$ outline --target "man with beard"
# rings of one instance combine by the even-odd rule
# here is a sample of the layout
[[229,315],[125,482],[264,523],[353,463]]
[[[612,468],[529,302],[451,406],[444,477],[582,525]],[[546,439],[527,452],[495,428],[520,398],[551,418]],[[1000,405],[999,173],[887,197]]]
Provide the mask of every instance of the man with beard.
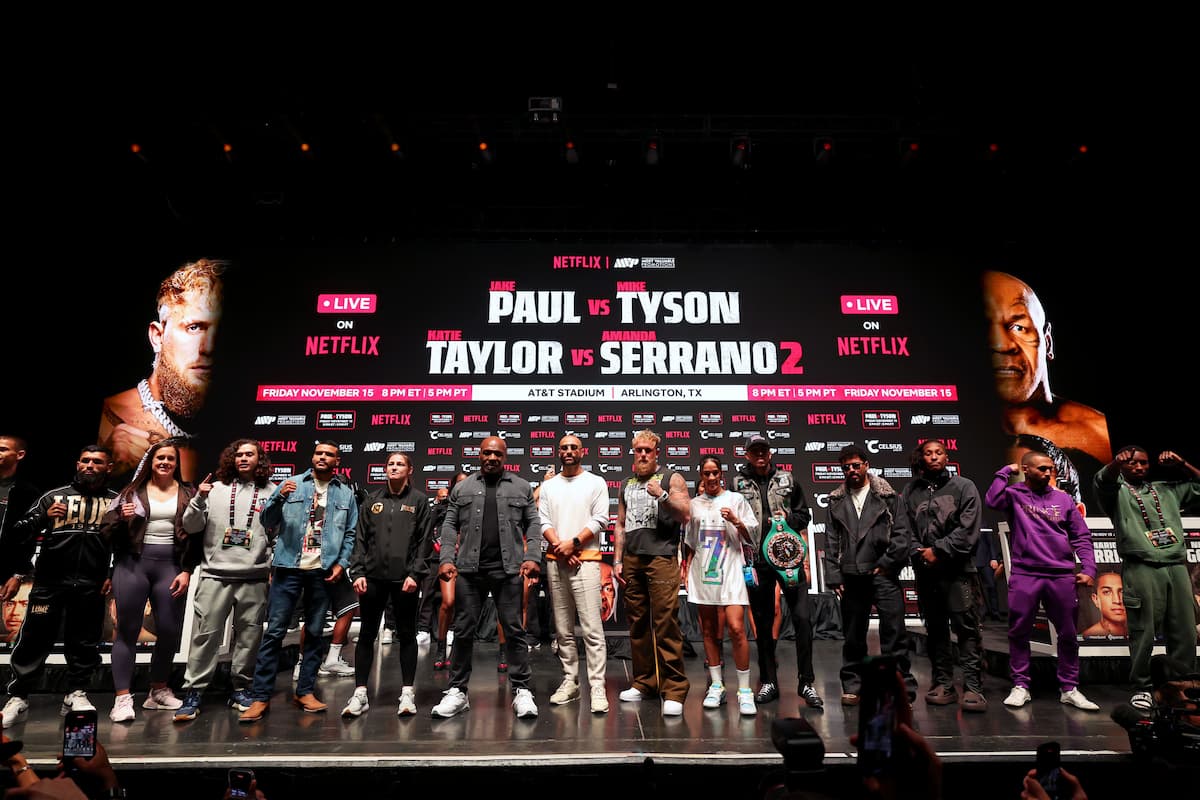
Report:
[[269,710],[270,697],[274,689],[283,642],[296,607],[302,603],[305,624],[301,647],[301,665],[292,702],[306,713],[322,713],[328,708],[312,693],[325,646],[324,621],[339,583],[346,582],[346,575],[356,538],[358,506],[354,490],[337,471],[340,461],[339,443],[326,439],[315,443],[310,469],[285,480],[270,497],[260,517],[263,527],[277,529],[268,597],[267,624],[258,651],[249,708],[240,715],[239,723],[257,723]]
[[530,687],[531,667],[522,616],[522,596],[526,579],[540,576],[541,548],[540,526],[530,483],[504,467],[507,450],[504,440],[493,436],[482,440],[479,457],[482,469],[453,486],[441,530],[439,578],[455,584],[454,646],[451,652],[449,688],[430,714],[436,719],[450,718],[469,708],[467,690],[472,670],[473,647],[485,597],[491,592],[507,646],[508,674],[513,695],[512,707],[517,718],[531,719],[539,715]]
[[678,471],[658,468],[659,434],[647,429],[633,434],[634,474],[621,488],[614,534],[614,573],[624,586],[632,661],[632,685],[618,695],[623,702],[637,702],[654,695],[662,696],[662,713],[667,716],[680,716],[690,687],[683,659],[683,638],[678,619],[679,588],[682,576],[679,558],[680,530],[690,521],[691,504],[685,480]]
[[990,271],[983,275],[984,302],[988,323],[988,337],[997,394],[1003,403],[1003,432],[1010,437],[1009,462],[1019,463],[1024,453],[1032,450],[1045,453],[1054,460],[1057,470],[1056,486],[1071,495],[1078,503],[1085,502],[1084,493],[1090,491],[1090,481],[1095,472],[1111,458],[1110,443],[1105,415],[1096,409],[1051,393],[1048,365],[1054,358],[1054,341],[1044,308],[1034,290],[1023,281],[1007,273]]
[[869,612],[874,604],[879,616],[878,634],[881,655],[894,657],[911,702],[918,686],[911,672],[908,638],[904,618],[904,603],[899,574],[907,562],[910,548],[908,521],[900,496],[886,480],[869,472],[870,461],[865,449],[849,444],[839,452],[839,461],[845,481],[830,493],[828,501],[826,564],[826,583],[840,599],[844,632],[841,703],[845,706],[858,706],[861,700],[863,675],[858,666],[868,655]]
[[[152,373],[134,387],[104,400],[99,437],[114,453],[113,478],[118,477],[133,469],[152,444],[169,437],[190,438],[190,433],[185,428],[203,407],[211,379],[212,357],[221,311],[225,262],[203,259],[179,268],[162,282],[157,297],[158,319],[150,323],[148,333],[154,356]],[[181,472],[185,481],[195,480],[195,450],[189,447],[179,449]]]
[[227,704],[241,713],[249,709],[256,655],[261,641],[268,597],[269,549],[276,531],[264,528],[260,515],[276,487],[269,479],[273,468],[259,441],[240,438],[226,447],[220,457],[215,483],[210,478],[201,482],[182,517],[183,527],[189,534],[202,535],[202,569],[194,597],[192,638],[183,685],[184,701],[173,717],[176,722],[195,719],[200,710],[202,695],[216,673],[225,626],[232,614],[232,648],[230,674],[233,691]]
[[552,705],[562,705],[579,698],[579,660],[575,636],[575,618],[578,614],[585,652],[585,665],[590,691],[590,708],[593,713],[606,713],[609,707],[605,687],[607,651],[602,618],[600,533],[608,526],[609,497],[605,480],[582,468],[582,440],[570,434],[560,440],[558,456],[562,469],[556,478],[541,484],[538,501],[542,532],[547,544],[547,567],[558,648],[557,653],[563,668],[563,682],[550,698]]
[[1181,514],[1200,511],[1200,471],[1172,450],[1159,453],[1157,465],[1180,475],[1178,479],[1149,481],[1150,456],[1144,447],[1131,445],[1121,448],[1112,461],[1095,476],[1095,487],[1101,508],[1112,521],[1116,535],[1117,550],[1122,560],[1123,604],[1126,615],[1130,656],[1130,681],[1135,689],[1130,704],[1143,712],[1153,707],[1150,661],[1157,634],[1163,634],[1167,655],[1189,672],[1195,669],[1195,615],[1187,560],[1188,550]]
[[931,689],[925,695],[926,702],[933,705],[951,705],[959,700],[954,681],[955,658],[950,636],[952,628],[957,639],[957,652],[963,675],[962,710],[972,712],[985,712],[988,704],[983,694],[981,627],[977,603],[980,591],[974,557],[980,534],[982,503],[977,487],[969,480],[948,470],[948,457],[944,441],[929,439],[918,445],[911,456],[914,477],[904,487],[901,496],[911,538],[911,556],[915,572],[920,608],[926,625],[933,678]]
[[85,692],[101,659],[99,651],[104,614],[104,595],[108,594],[111,542],[101,534],[101,520],[117,493],[106,487],[112,464],[112,453],[103,445],[89,445],[80,451],[73,483],[46,492],[12,528],[9,546],[15,549],[19,561],[31,562],[38,534],[42,538],[28,610],[11,656],[12,678],[7,687],[9,698],[3,710],[3,728],[8,728],[27,712],[29,691],[37,684],[47,657],[63,624],[69,692],[63,699],[62,714],[72,710],[95,710]]

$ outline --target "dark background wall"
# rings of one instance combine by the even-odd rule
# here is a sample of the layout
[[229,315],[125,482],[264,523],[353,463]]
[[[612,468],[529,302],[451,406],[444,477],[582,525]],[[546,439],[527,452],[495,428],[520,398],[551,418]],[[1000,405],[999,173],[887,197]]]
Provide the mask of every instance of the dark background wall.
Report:
[[[1141,112],[1168,90],[1169,65],[1158,63],[1155,82],[1104,54],[1029,44],[1000,51],[914,54],[852,46],[833,52],[763,24],[701,37],[527,31],[521,36],[425,33],[426,40],[337,58],[311,38],[290,45],[114,41],[72,53],[70,82],[21,82],[15,100],[30,131],[48,132],[73,145],[52,163],[27,156],[18,192],[6,291],[9,367],[1,426],[30,436],[28,475],[47,485],[66,479],[77,446],[94,438],[96,409],[111,387],[105,368],[147,349],[143,334],[149,288],[183,261],[274,245],[321,247],[353,243],[374,249],[411,241],[832,242],[867,248],[897,242],[935,257],[963,251],[986,263],[964,264],[964,269],[1003,268],[1034,283],[1055,325],[1057,357],[1052,374],[1055,391],[1106,410],[1114,445],[1133,440],[1200,458],[1185,382],[1191,363],[1188,331],[1197,281],[1171,243],[1182,213],[1155,182],[1170,177],[1137,129]],[[526,106],[534,96],[562,97],[558,123],[532,122]],[[963,276],[916,265],[912,275],[934,295]],[[752,142],[748,169],[730,166],[731,141],[745,134]],[[826,137],[835,143],[833,163],[817,165],[813,149]],[[662,163],[647,168],[643,148],[657,135]],[[259,308],[268,345],[273,304],[265,295]],[[495,163],[478,164],[479,139],[489,140]],[[901,155],[912,140],[920,143],[917,161],[903,165]],[[581,162],[565,163],[565,141],[574,141]]]

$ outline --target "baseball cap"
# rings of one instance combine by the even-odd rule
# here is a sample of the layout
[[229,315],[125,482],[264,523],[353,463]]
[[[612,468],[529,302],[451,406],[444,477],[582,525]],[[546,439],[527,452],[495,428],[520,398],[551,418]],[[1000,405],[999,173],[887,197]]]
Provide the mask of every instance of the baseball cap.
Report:
[[767,447],[769,450],[769,442],[765,437],[759,434],[755,434],[747,438],[744,448],[747,451],[757,446]]

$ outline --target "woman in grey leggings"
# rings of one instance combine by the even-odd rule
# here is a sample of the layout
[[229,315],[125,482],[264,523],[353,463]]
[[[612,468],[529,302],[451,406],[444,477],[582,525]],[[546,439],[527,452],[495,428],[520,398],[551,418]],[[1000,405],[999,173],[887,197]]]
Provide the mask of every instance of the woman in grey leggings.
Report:
[[172,438],[153,445],[141,462],[130,485],[122,491],[105,516],[105,525],[113,543],[115,566],[111,585],[117,613],[116,633],[112,651],[112,673],[116,694],[110,717],[115,723],[132,721],[135,715],[131,689],[137,644],[147,600],[151,607],[157,636],[150,667],[150,692],[142,708],[172,710],[182,705],[167,685],[174,653],[178,650],[191,571],[198,562],[200,539],[183,531],[182,516],[195,490],[182,482],[179,466],[179,454]]

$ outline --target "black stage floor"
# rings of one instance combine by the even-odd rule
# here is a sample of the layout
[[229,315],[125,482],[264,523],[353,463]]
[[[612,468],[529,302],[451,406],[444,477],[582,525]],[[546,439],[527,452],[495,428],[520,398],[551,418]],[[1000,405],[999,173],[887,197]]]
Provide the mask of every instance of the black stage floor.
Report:
[[[353,690],[353,678],[319,677],[316,693],[330,705],[329,713],[311,715],[291,705],[291,671],[281,672],[269,714],[259,724],[239,725],[236,712],[224,706],[226,692],[209,694],[197,720],[174,724],[170,712],[141,710],[144,693],[137,694],[137,719],[125,725],[108,721],[112,693],[90,694],[101,713],[101,737],[116,767],[140,797],[221,797],[225,770],[236,765],[255,769],[268,798],[328,796],[333,791],[369,797],[398,796],[415,790],[457,794],[466,786],[507,792],[506,786],[536,787],[570,778],[573,795],[648,794],[721,788],[720,798],[762,797],[761,781],[784,764],[771,739],[771,723],[778,717],[804,716],[821,736],[825,747],[824,774],[805,777],[802,784],[850,796],[857,779],[849,736],[856,730],[857,710],[839,704],[840,640],[814,642],[818,687],[827,702],[824,712],[807,709],[797,698],[792,643],[780,642],[782,698],[760,708],[757,717],[741,717],[734,703],[710,711],[700,705],[707,682],[702,656],[687,660],[692,689],[681,718],[662,717],[659,702],[620,703],[616,694],[628,685],[629,661],[611,657],[607,668],[610,713],[592,714],[587,697],[562,707],[547,702],[560,680],[559,662],[548,644],[533,651],[533,689],[541,712],[534,721],[514,718],[506,676],[496,671],[497,643],[477,643],[468,712],[448,720],[432,720],[429,712],[448,682],[446,672],[433,672],[430,646],[420,647],[416,717],[398,718],[399,668],[394,646],[380,645],[370,686],[371,708],[360,718],[346,720],[339,713]],[[1089,797],[1125,796],[1125,790],[1153,786],[1156,794],[1180,775],[1146,775],[1134,766],[1126,733],[1108,718],[1112,708],[1129,700],[1127,686],[1111,684],[1081,687],[1103,710],[1090,713],[1060,704],[1053,686],[1036,689],[1033,703],[1017,711],[1001,704],[1010,686],[1003,675],[988,674],[984,685],[991,708],[984,714],[967,714],[955,707],[930,707],[920,697],[913,708],[916,725],[945,761],[946,797],[1016,797],[1039,742],[1058,740],[1066,767],[1086,777]],[[50,772],[61,743],[60,693],[33,695],[28,715],[6,734],[23,741],[29,761],[43,774]],[[913,667],[923,691],[929,680],[929,659],[917,654]],[[988,650],[1006,649],[1000,625],[988,631]],[[726,643],[727,683],[736,681]]]

